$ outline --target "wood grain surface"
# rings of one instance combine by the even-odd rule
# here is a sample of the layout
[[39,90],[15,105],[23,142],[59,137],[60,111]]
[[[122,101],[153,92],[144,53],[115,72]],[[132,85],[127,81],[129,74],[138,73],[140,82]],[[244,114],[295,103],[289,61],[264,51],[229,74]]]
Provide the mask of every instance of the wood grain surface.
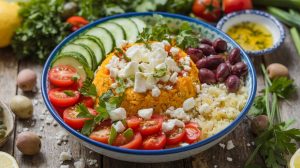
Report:
[[[75,162],[82,158],[86,163],[86,167],[91,168],[95,167],[108,168],[199,168],[242,168],[249,155],[253,152],[255,145],[253,144],[254,138],[253,134],[249,130],[249,120],[245,118],[236,129],[223,140],[220,144],[226,144],[231,139],[236,147],[231,150],[223,149],[219,144],[208,150],[190,158],[173,162],[150,164],[146,164],[127,162],[112,159],[93,152],[83,146],[71,137],[66,138],[68,141],[59,145],[57,143],[57,134],[61,134],[63,130],[52,118],[43,103],[40,91],[40,84],[38,83],[37,93],[24,93],[17,88],[16,83],[16,78],[18,71],[27,68],[33,69],[38,75],[38,82],[40,82],[40,76],[42,69],[42,65],[29,61],[24,61],[18,62],[10,48],[0,50],[0,99],[9,104],[10,98],[16,94],[26,95],[33,100],[34,108],[34,115],[32,119],[28,120],[16,120],[16,126],[14,135],[10,139],[8,143],[0,149],[13,155],[17,160],[21,168],[58,168],[62,165],[68,165],[73,168]],[[299,65],[300,61],[289,34],[288,34],[284,44],[275,52],[270,55],[256,57],[252,59],[257,71],[258,87],[258,91],[263,88],[263,79],[259,67],[261,63],[268,64],[276,62],[284,64],[289,68],[291,77],[294,79],[296,84],[300,85],[300,67]],[[35,132],[42,137],[42,148],[40,154],[33,156],[23,156],[14,145],[17,136],[20,132],[29,130]],[[298,87],[296,96],[281,104],[283,119],[296,118],[300,118],[300,113],[298,112],[300,108],[299,91]],[[60,152],[71,152],[73,157],[71,161],[60,163],[59,158]],[[255,159],[257,164],[264,166],[262,159],[259,156]],[[300,122],[298,121],[294,126],[300,128]]]

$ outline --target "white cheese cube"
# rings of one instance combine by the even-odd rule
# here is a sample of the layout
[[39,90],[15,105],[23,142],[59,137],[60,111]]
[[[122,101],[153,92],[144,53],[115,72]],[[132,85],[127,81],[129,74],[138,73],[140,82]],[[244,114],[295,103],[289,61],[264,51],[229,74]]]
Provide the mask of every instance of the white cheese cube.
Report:
[[109,112],[110,119],[113,121],[122,120],[126,118],[126,111],[125,109],[120,107],[120,108],[115,109]]
[[137,71],[138,73],[138,63],[136,62],[132,62],[134,61],[130,62],[123,68],[125,69],[120,70],[118,74],[118,76],[122,78],[126,78],[132,76],[134,76]]
[[188,111],[195,107],[195,100],[192,96],[191,98],[186,99],[183,104],[183,107],[184,111]]
[[165,63],[166,63],[169,70],[176,72],[180,72],[180,69],[177,65],[176,61],[170,57],[167,57],[165,61]]
[[159,96],[161,92],[159,88],[158,87],[154,87],[152,90],[152,92],[151,92],[153,97],[158,97]]
[[174,72],[171,76],[169,80],[170,82],[175,83],[176,83],[176,82],[178,78],[177,79],[178,73],[176,72]]
[[142,109],[138,111],[138,116],[144,119],[150,119],[152,116],[153,112],[153,108],[149,108],[147,109]]
[[174,56],[176,56],[179,52],[179,48],[176,47],[172,47],[170,50],[171,54]]
[[184,121],[188,121],[190,120],[190,116],[184,112],[186,111],[183,110],[183,108],[178,108],[175,110],[167,110],[166,113],[171,114],[169,115],[173,118],[182,119]]
[[118,75],[119,70],[116,68],[111,68],[109,69],[110,73],[110,76],[114,78],[116,78]]
[[147,86],[146,88],[147,83],[147,79],[144,75],[143,73],[139,72],[138,71],[135,75],[134,88],[134,92],[139,93],[143,93],[147,91]]
[[112,125],[118,133],[122,132],[126,129],[122,122],[120,121],[117,122]]
[[162,127],[163,132],[167,132],[172,130],[176,126],[181,128],[185,126],[185,124],[181,121],[177,119],[170,119],[166,122],[163,122]]

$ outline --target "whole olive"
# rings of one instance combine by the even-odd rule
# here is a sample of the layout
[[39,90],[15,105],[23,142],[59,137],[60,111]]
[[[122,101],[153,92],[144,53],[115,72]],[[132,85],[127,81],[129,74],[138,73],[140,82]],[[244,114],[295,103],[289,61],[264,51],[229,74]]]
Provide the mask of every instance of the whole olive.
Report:
[[200,59],[196,64],[196,65],[198,69],[205,68],[212,70],[216,69],[218,66],[220,64],[224,62],[225,62],[224,57],[221,55],[211,55],[211,56],[204,58]]
[[30,132],[26,131],[28,132],[24,132],[20,133],[17,137],[16,144],[17,147],[20,151],[21,152],[26,155],[33,155],[38,154],[41,148],[41,141],[38,135],[37,136],[34,132]]
[[198,60],[202,58],[203,58],[203,54],[202,50],[201,50],[197,48],[188,48],[187,51],[187,53],[193,61],[195,63],[197,63]]
[[243,62],[240,62],[236,63],[236,64],[232,66],[231,72],[233,75],[242,76],[246,75],[248,73],[248,69],[247,65]]
[[12,111],[16,114],[16,116],[22,119],[27,119],[31,117],[32,117],[33,111],[33,106],[32,101],[28,98],[24,96],[20,95],[17,95],[13,97],[10,102],[10,107]]
[[61,14],[63,18],[67,19],[68,18],[74,15],[75,15],[78,10],[78,5],[74,2],[68,2],[64,4],[62,14]]
[[204,38],[200,40],[201,45],[202,44],[206,44],[212,46],[213,45],[212,41],[206,38]]
[[231,65],[232,64],[233,65],[241,61],[240,50],[241,49],[235,48],[231,50],[229,54],[228,59]]
[[225,84],[227,88],[228,92],[230,92],[234,93],[238,91],[240,86],[240,80],[238,76],[234,75],[230,75],[226,80]]
[[289,74],[288,68],[285,66],[281,64],[277,63],[273,63],[271,64],[267,67],[267,69],[268,75],[270,79],[273,79],[279,77],[287,77]]
[[261,115],[257,116],[253,119],[251,121],[251,130],[254,134],[258,135],[262,133],[263,132],[268,129],[269,125],[269,120],[267,116],[265,115]]
[[199,70],[199,75],[198,73],[199,78],[202,83],[213,84],[215,84],[217,82],[214,72],[208,69],[204,68],[203,68]]
[[213,47],[214,49],[217,53],[221,53],[227,51],[227,42],[220,38],[216,39],[213,43]]
[[203,53],[205,56],[213,55],[211,54],[216,54],[216,53],[213,47],[207,44],[200,44],[199,47],[200,51],[201,49]]
[[227,64],[225,63],[221,63],[217,68],[216,73],[216,77],[219,82],[221,82],[225,81],[228,76],[229,76],[230,72],[230,70]]
[[17,77],[17,85],[24,91],[32,91],[36,85],[36,82],[37,78],[36,74],[33,70],[29,69],[22,69],[24,70],[20,71]]

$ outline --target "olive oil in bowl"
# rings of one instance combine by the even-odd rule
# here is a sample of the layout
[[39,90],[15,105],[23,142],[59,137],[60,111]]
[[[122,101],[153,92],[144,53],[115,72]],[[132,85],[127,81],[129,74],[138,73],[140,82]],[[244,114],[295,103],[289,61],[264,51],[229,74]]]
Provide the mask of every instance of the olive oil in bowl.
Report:
[[258,23],[250,22],[242,22],[237,24],[230,27],[226,33],[235,40],[238,44],[242,46],[243,49],[250,51],[254,51],[263,50],[272,47],[273,43],[273,37],[270,31],[263,25]]

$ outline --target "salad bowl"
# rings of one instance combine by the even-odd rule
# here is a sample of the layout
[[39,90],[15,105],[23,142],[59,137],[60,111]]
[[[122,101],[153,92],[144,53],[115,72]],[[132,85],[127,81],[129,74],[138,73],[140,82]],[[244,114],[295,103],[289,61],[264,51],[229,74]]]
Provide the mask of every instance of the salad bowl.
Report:
[[[148,163],[165,162],[186,158],[199,153],[210,148],[219,142],[237,126],[245,117],[251,106],[256,92],[256,75],[254,67],[251,61],[245,52],[240,47],[240,46],[224,33],[212,26],[201,21],[188,17],[180,15],[160,12],[147,12],[143,13],[127,13],[104,18],[96,21],[88,25],[73,33],[62,41],[53,51],[49,57],[44,67],[42,75],[42,93],[44,101],[51,114],[58,123],[78,141],[90,149],[98,153],[117,159],[127,161]],[[221,38],[225,40],[228,44],[228,48],[239,48],[241,51],[241,57],[248,67],[248,73],[246,77],[245,84],[248,89],[248,97],[245,105],[235,120],[224,129],[212,136],[193,144],[169,149],[157,150],[147,150],[127,149],[109,145],[95,141],[68,126],[60,116],[51,103],[48,96],[49,86],[48,75],[51,63],[62,48],[69,42],[77,37],[82,33],[102,23],[115,19],[137,17],[145,21],[146,24],[151,22],[151,18],[155,15],[161,15],[166,19],[169,24],[175,25],[181,22],[187,22],[191,24],[192,28],[198,31],[206,38],[214,40],[214,39]]]

